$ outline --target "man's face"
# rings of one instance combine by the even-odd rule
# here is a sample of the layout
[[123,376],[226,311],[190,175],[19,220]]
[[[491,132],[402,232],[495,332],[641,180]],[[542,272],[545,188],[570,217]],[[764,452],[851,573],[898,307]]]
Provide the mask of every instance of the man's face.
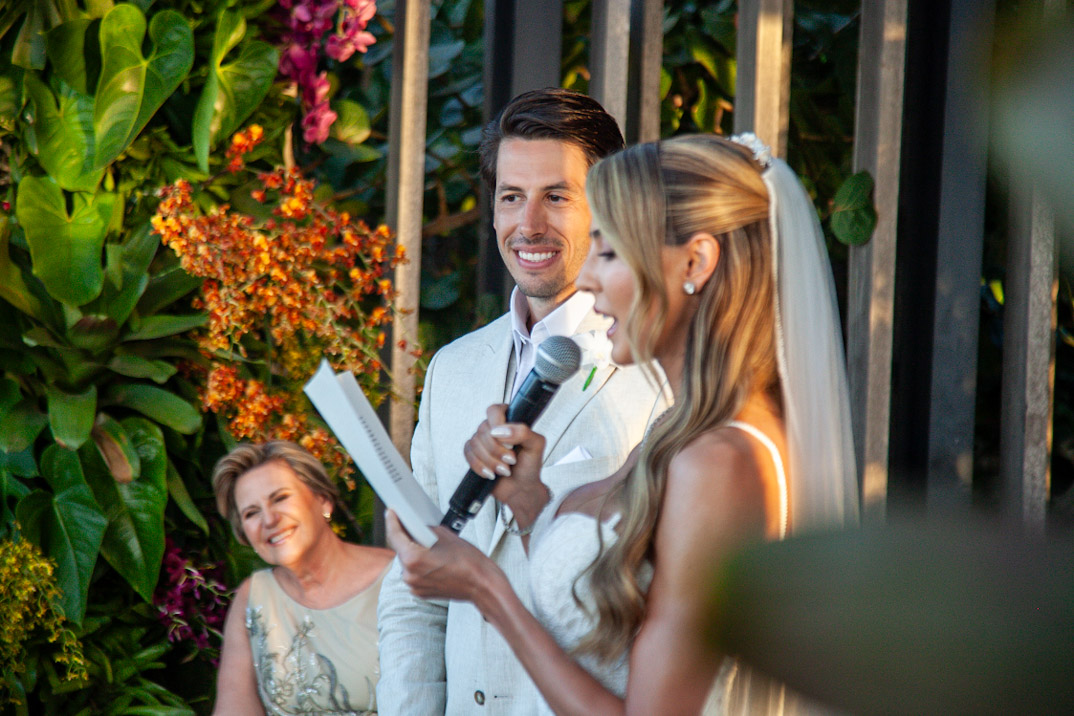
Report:
[[558,140],[509,138],[502,141],[498,150],[493,218],[499,249],[508,270],[539,320],[574,292],[574,284],[589,249],[590,214],[585,194],[585,183],[588,166],[584,153],[576,144]]

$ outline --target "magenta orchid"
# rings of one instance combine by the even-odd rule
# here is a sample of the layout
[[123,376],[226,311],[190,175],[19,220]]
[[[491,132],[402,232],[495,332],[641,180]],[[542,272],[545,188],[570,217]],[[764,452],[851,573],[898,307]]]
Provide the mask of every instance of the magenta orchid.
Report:
[[280,18],[286,28],[281,37],[282,51],[278,70],[282,76],[295,82],[298,88],[304,114],[302,122],[304,141],[318,145],[328,139],[330,128],[338,115],[330,109],[328,97],[330,87],[325,72],[317,72],[322,50],[327,56],[339,62],[347,62],[356,52],[363,53],[376,41],[376,37],[365,29],[377,11],[374,0],[279,0]]

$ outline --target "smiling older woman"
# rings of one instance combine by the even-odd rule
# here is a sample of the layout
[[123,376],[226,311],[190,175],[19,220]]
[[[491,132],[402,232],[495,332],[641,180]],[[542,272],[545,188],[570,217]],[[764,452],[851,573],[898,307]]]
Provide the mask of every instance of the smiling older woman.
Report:
[[214,714],[375,713],[375,685],[379,676],[377,647],[376,606],[382,580],[393,555],[390,550],[343,542],[332,529],[329,521],[340,495],[319,461],[298,445],[283,440],[238,446],[218,462],[214,470],[213,484],[219,512],[229,520],[239,541],[250,545],[271,568],[256,572],[238,588],[226,621]]

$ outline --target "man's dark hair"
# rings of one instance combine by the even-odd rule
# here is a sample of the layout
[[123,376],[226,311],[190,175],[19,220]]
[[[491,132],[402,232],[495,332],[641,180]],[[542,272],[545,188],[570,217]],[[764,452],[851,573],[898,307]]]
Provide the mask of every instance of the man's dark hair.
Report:
[[525,92],[512,99],[495,118],[484,127],[479,151],[481,176],[491,193],[495,191],[498,150],[503,138],[550,139],[573,143],[582,150],[590,166],[603,157],[620,150],[626,145],[616,122],[596,100],[578,92],[560,88],[547,88]]

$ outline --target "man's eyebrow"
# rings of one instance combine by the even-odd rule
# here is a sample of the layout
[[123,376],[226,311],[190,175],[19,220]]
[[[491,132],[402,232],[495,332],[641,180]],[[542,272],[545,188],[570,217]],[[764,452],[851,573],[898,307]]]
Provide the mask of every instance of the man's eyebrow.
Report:
[[[553,184],[547,185],[540,188],[541,191],[561,191],[566,190],[573,191],[577,189],[566,181],[560,181]],[[497,194],[507,191],[516,192],[524,192],[525,190],[519,186],[504,184],[500,184],[496,190]]]

